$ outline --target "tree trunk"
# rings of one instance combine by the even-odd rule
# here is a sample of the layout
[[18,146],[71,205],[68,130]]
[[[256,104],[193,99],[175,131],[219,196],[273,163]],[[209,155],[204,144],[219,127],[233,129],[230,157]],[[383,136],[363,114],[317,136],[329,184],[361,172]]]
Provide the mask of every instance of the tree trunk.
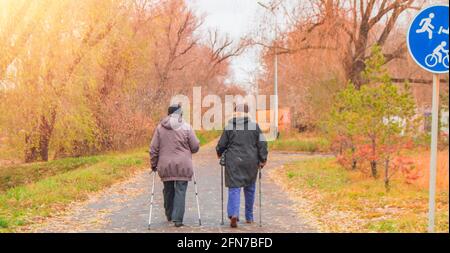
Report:
[[41,116],[41,120],[39,128],[39,151],[42,161],[48,161],[49,146],[54,127],[55,122],[56,118],[56,110],[53,106],[50,113],[50,117],[48,120],[47,117],[43,115]]
[[375,138],[372,138],[372,159],[370,163],[371,167],[371,172],[373,177],[376,178],[378,177],[377,168],[377,160],[375,159],[376,153],[376,142]]
[[371,171],[373,179],[374,178],[378,178],[377,169],[377,161],[373,160],[370,163],[371,167]]
[[40,156],[42,161],[48,161],[49,141],[49,136],[44,133],[45,134],[41,134],[39,144],[39,150]]
[[363,60],[359,59],[354,59],[351,67],[350,73],[347,74],[348,78],[352,83],[357,90],[359,90],[364,83],[364,81],[362,75],[362,74],[365,69],[365,64]]
[[[352,170],[356,170],[357,168],[357,161],[354,157],[352,160]],[[353,146],[352,148],[352,154],[356,153],[355,152],[355,148]]]
[[35,162],[37,159],[38,153],[37,148],[33,145],[32,141],[31,134],[26,134],[25,137],[25,147],[24,162],[27,163]]
[[359,36],[355,43],[355,50],[353,54],[352,51],[347,52],[347,54],[351,54],[351,56],[347,56],[346,59],[352,59],[347,68],[347,77],[358,90],[360,89],[364,82],[362,74],[366,67],[365,62],[366,53],[369,35],[370,28],[369,26],[367,16],[361,22],[359,30]]
[[357,163],[356,159],[353,159],[352,164],[352,170],[356,170],[357,168]]
[[388,157],[385,161],[385,169],[384,182],[386,191],[388,192],[390,191],[389,172],[389,159]]

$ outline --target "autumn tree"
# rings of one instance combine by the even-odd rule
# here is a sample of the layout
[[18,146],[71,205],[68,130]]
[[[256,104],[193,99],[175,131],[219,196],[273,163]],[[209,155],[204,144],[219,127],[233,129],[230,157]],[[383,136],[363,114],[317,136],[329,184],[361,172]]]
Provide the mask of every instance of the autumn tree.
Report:
[[[15,23],[4,22],[6,28],[2,30],[2,34],[17,38],[13,35],[7,33],[9,29],[18,34],[23,34],[26,43],[18,44],[14,41],[6,40],[7,56],[2,59],[2,65],[15,74],[10,75],[14,80],[18,89],[10,92],[16,94],[3,103],[3,110],[20,103],[22,106],[16,109],[8,122],[12,128],[30,126],[19,131],[10,131],[10,134],[23,140],[24,144],[25,161],[33,161],[37,159],[47,161],[49,157],[49,151],[50,145],[62,145],[59,138],[54,138],[55,142],[51,143],[53,137],[58,131],[65,130],[67,136],[71,136],[68,132],[80,133],[84,126],[77,127],[73,125],[69,129],[63,129],[72,123],[69,118],[77,116],[77,112],[81,112],[72,107],[68,107],[69,104],[82,107],[83,103],[72,100],[74,94],[73,85],[77,82],[73,77],[85,55],[106,37],[114,24],[113,17],[94,14],[101,10],[114,12],[118,10],[117,1],[93,1],[80,3],[73,1],[32,1],[30,7],[22,6],[20,11],[24,12],[21,16],[24,21]],[[22,5],[11,4],[12,1],[7,1],[4,6],[13,10],[6,15],[5,20],[10,21],[15,20],[15,8]],[[67,9],[77,9],[81,11],[65,15]],[[30,118],[23,124],[17,124],[17,120],[21,121],[26,118]],[[21,27],[22,23],[28,24]],[[78,120],[83,125],[83,120]],[[45,15],[41,14],[45,9]],[[26,27],[32,26],[31,30]]]
[[[292,43],[287,47],[280,46],[280,53],[294,53],[303,50],[326,50],[340,55],[341,63],[347,79],[353,83],[358,90],[365,81],[362,74],[365,68],[365,61],[371,56],[370,48],[375,44],[384,49],[390,47],[390,51],[383,51],[387,63],[395,59],[403,57],[406,52],[406,43],[390,36],[396,31],[399,18],[407,11],[413,9],[420,9],[426,1],[422,0],[350,0],[341,1],[331,0],[316,0],[308,4],[302,1],[297,4],[303,8],[294,9],[293,16],[306,15],[307,18],[294,19],[294,27],[302,34],[296,38],[296,43]],[[319,33],[322,39],[317,40],[315,35]],[[396,41],[397,45],[393,46],[390,40]],[[305,5],[312,9],[305,12]]]
[[427,90],[423,83],[430,83],[424,72],[420,70],[407,54],[405,39],[407,26],[401,20],[412,15],[425,4],[439,3],[443,1],[409,0],[385,0],[381,1],[371,0],[347,0],[341,1],[329,0],[291,1],[273,0],[265,4],[274,10],[270,17],[274,15],[278,16],[278,38],[275,42],[272,35],[274,27],[273,18],[265,18],[260,32],[252,36],[252,43],[263,47],[262,61],[265,71],[259,75],[258,85],[261,93],[273,93],[273,58],[276,51],[279,59],[279,96],[280,106],[291,106],[293,110],[295,123],[299,129],[315,129],[317,125],[329,111],[333,96],[339,91],[350,81],[358,89],[367,82],[363,74],[366,62],[371,56],[371,46],[376,45],[381,47],[389,73],[393,76],[392,81],[396,83],[410,82],[416,94],[418,89]]
[[371,52],[372,57],[365,61],[366,68],[364,72],[365,80],[369,80],[359,91],[351,85],[339,93],[326,125],[327,132],[333,136],[335,141],[346,142],[345,148],[349,151],[350,159],[353,169],[356,162],[369,161],[371,174],[375,178],[379,177],[378,166],[380,161],[384,161],[385,169],[384,173],[386,186],[389,187],[390,162],[397,157],[403,146],[407,144],[417,127],[415,116],[415,103],[407,86],[402,90],[393,84],[384,66],[385,60],[380,47],[374,46]]
[[32,1],[21,0],[17,1],[3,1],[0,11],[0,47],[2,50],[2,54],[0,54],[0,77],[5,77],[9,65],[12,64],[16,57],[23,52],[25,45],[31,37],[33,30],[37,20],[41,20],[46,14],[48,10],[45,6],[51,2],[46,0],[40,2],[38,1]]
[[0,45],[2,49],[0,56],[0,87],[8,87],[0,90],[0,137],[6,136],[10,146],[15,148],[23,157],[26,162],[41,160],[45,161],[53,157],[76,156],[105,151],[132,148],[144,144],[150,137],[152,129],[163,115],[172,95],[179,94],[192,95],[192,87],[197,84],[209,92],[222,95],[230,91],[224,84],[229,71],[229,60],[243,52],[244,47],[217,33],[208,33],[201,29],[202,17],[195,14],[184,2],[175,0],[103,0],[81,1],[67,0],[19,1],[6,0],[0,2]]

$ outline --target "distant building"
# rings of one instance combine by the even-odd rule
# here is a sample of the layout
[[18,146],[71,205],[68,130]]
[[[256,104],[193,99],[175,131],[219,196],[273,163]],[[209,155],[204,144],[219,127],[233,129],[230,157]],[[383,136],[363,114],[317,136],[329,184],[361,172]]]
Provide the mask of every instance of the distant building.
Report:
[[[432,115],[431,108],[428,107],[421,110],[419,110],[419,114],[423,117],[423,124],[419,130],[423,132],[426,132],[431,133],[431,126],[432,122],[431,121]],[[447,111],[441,111],[440,120],[441,127],[441,131],[447,134],[449,133],[449,112]]]
[[[432,91],[432,86],[423,84],[411,84],[412,92],[416,102],[417,110],[417,116],[423,117],[423,123],[420,127],[419,131],[431,133],[431,113]],[[449,133],[449,111],[442,111],[440,120],[441,126],[441,131],[447,134]],[[441,92],[448,88],[448,84],[441,85]]]
[[[292,116],[291,109],[288,107],[280,107],[278,111],[278,127],[279,131],[289,131],[292,127]],[[271,116],[274,112],[271,110],[261,110],[257,111],[257,121],[260,126],[261,130],[264,132],[269,132],[272,123],[271,120]]]

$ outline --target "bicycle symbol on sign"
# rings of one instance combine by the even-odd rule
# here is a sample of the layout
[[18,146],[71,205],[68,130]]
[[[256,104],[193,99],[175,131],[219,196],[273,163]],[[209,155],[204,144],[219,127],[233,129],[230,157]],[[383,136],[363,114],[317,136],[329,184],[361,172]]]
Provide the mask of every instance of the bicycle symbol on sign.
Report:
[[[447,45],[447,41],[442,41],[433,51],[434,52],[426,56],[425,60],[425,64],[429,67],[433,67],[437,65],[438,63],[442,63],[442,64],[445,68],[449,68],[449,50],[444,49]],[[445,54],[445,56],[442,55]]]
[[407,38],[406,43],[410,54],[415,62],[423,69],[434,74],[439,74],[448,73],[450,64],[449,47],[450,46],[449,35],[450,31],[449,26],[449,5],[431,5],[423,9],[416,15],[411,23],[407,32]]

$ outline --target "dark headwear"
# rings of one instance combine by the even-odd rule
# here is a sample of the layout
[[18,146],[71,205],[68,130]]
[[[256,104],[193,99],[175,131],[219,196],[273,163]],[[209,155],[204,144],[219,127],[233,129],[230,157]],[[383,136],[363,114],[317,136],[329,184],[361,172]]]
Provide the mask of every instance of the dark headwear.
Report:
[[168,109],[168,115],[170,115],[176,113],[181,114],[181,105],[179,104],[175,105],[171,105]]
[[247,104],[245,103],[243,104],[237,104],[234,110],[236,112],[247,113],[249,112],[249,108]]

